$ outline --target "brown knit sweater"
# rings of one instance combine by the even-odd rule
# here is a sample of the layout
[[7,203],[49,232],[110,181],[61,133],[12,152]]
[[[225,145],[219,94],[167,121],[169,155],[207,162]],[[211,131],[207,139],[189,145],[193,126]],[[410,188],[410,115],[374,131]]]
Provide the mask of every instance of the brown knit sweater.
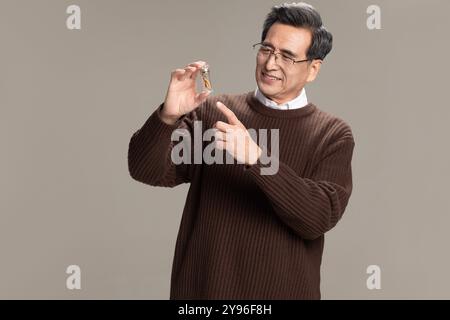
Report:
[[[266,107],[254,97],[254,92],[239,95],[224,95],[211,97],[196,109],[183,117],[173,126],[165,124],[160,118],[161,105],[132,137],[129,144],[128,161],[130,174],[135,180],[154,186],[173,187],[182,183],[191,183],[183,213],[176,245],[171,278],[171,299],[320,299],[320,270],[324,241],[324,233],[333,228],[342,216],[352,191],[352,175],[351,162],[354,144],[351,128],[344,121],[321,110],[313,104],[295,110],[277,110]],[[203,129],[211,128],[217,120],[227,121],[215,106],[215,101],[220,101],[233,111],[247,129],[279,129],[279,169],[275,175],[262,175],[260,170],[263,164],[259,162],[251,166],[240,164],[186,164],[174,165],[171,160],[171,151],[174,144],[171,140],[171,134],[177,128],[188,128],[192,133],[194,121],[201,120]]]

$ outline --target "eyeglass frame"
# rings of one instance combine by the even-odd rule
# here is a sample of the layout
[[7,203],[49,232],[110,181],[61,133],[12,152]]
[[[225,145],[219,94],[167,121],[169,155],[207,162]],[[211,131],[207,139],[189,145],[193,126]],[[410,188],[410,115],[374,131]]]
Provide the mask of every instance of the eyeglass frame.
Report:
[[[295,60],[293,58],[283,55],[284,54],[280,52],[276,53],[275,50],[276,49],[273,49],[263,43],[257,43],[252,46],[254,50],[257,47],[255,46],[260,46],[259,50],[258,48],[258,54],[260,51],[261,47],[264,47],[268,49],[269,51],[269,55],[267,59],[270,59],[270,56],[274,54],[275,58],[278,56],[276,55],[281,55],[282,57],[290,60],[291,62],[292,60],[292,65],[294,65],[297,63],[299,63],[309,61],[313,61],[314,59]],[[276,62],[276,58],[275,60]]]

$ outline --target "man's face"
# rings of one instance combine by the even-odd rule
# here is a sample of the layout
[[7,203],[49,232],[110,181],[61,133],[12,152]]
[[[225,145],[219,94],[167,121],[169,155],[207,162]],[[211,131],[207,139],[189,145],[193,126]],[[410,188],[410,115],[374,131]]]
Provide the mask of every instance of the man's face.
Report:
[[[256,81],[259,89],[265,96],[278,104],[283,104],[297,97],[306,83],[314,80],[320,68],[321,60],[315,60],[311,63],[307,62],[283,64],[279,54],[275,60],[274,54],[265,59],[258,54],[256,68]],[[263,44],[270,47],[274,50],[279,53],[283,52],[297,61],[307,59],[306,55],[312,40],[312,33],[308,30],[278,23],[271,25]]]

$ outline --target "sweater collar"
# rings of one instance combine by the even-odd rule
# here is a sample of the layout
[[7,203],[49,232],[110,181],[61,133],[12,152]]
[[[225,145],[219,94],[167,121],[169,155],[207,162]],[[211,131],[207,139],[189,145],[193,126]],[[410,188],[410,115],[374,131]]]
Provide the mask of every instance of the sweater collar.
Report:
[[269,108],[262,103],[257,99],[255,95],[255,90],[247,93],[246,101],[250,107],[250,108],[259,113],[265,116],[276,118],[294,118],[306,116],[311,114],[318,109],[314,104],[310,103],[303,107],[289,110],[282,110],[271,108]]

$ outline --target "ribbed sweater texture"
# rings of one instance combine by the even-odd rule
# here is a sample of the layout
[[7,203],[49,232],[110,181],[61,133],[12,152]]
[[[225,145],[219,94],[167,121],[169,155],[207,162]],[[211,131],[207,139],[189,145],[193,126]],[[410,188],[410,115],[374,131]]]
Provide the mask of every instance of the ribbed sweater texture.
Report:
[[[128,156],[129,171],[132,178],[148,185],[171,188],[184,183],[190,184],[177,238],[172,269],[170,299],[320,299],[320,275],[325,233],[334,227],[342,217],[352,192],[352,174],[351,163],[355,143],[350,126],[341,119],[321,110],[313,102],[300,109],[288,110],[271,109],[260,103],[254,96],[254,91],[243,94],[211,96],[196,109],[180,118],[174,125],[168,125],[161,120],[160,114],[163,104],[154,111],[140,129],[133,134],[129,143]],[[272,175],[261,175],[261,169],[267,165],[258,161],[255,165],[188,163],[174,165],[171,155],[172,148],[179,142],[173,142],[171,136],[176,128],[188,129],[194,137],[194,121],[202,121],[202,131],[211,128],[218,121],[228,121],[215,105],[217,101],[223,102],[248,129],[279,129],[279,142],[278,172]],[[153,208],[148,208],[150,215],[161,214]],[[203,141],[203,148],[209,143]],[[158,203],[160,209],[165,203]],[[268,151],[272,148],[269,140]]]

